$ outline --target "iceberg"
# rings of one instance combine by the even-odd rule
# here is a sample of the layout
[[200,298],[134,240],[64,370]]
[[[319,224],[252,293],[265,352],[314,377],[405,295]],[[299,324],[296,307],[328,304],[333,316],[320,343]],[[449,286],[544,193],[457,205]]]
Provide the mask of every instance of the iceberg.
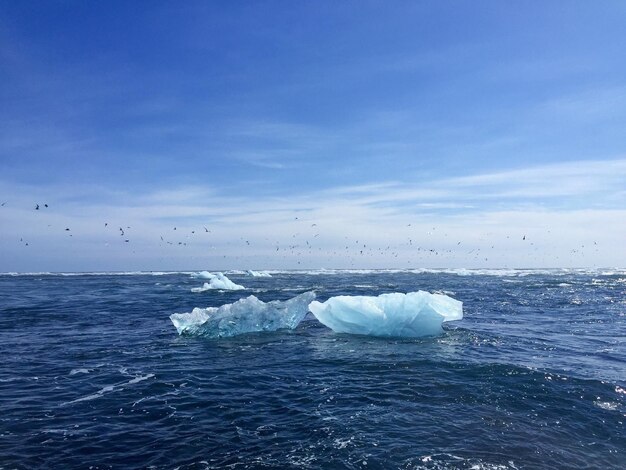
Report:
[[196,293],[214,289],[227,290],[242,290],[246,288],[233,282],[220,272],[213,274],[205,271],[198,274],[193,277],[199,277],[205,279],[210,279],[210,283],[204,283],[202,287],[192,288],[191,291]]
[[266,271],[257,271],[249,270],[248,269],[247,274],[254,277],[272,277],[270,273]]
[[308,306],[315,298],[315,292],[307,292],[285,301],[271,301],[266,303],[251,295],[236,302],[218,307],[195,308],[189,313],[174,313],[169,317],[180,335],[192,335],[213,338],[229,337],[246,333],[265,331],[274,331],[280,329],[295,329],[308,312]]
[[335,332],[375,336],[404,337],[436,336],[443,332],[442,323],[462,319],[462,302],[442,294],[433,294],[423,291],[404,294],[400,293],[383,294],[377,297],[371,296],[340,296],[332,297],[323,303],[316,301],[311,302],[309,309],[320,322]]

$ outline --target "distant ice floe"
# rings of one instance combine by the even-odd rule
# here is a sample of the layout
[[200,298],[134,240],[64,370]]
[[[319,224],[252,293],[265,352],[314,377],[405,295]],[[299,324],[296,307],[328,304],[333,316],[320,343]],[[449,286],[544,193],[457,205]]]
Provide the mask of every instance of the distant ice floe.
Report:
[[315,292],[307,292],[285,301],[273,301],[266,303],[253,296],[242,299],[236,302],[218,307],[196,308],[190,313],[177,313],[170,315],[170,319],[180,335],[193,335],[214,338],[230,337],[246,333],[265,331],[274,331],[280,329],[295,329],[308,312],[308,306],[315,298]]
[[309,309],[321,323],[339,333],[394,337],[410,337],[433,336],[443,333],[442,322],[458,320],[463,319],[462,302],[442,294],[432,294],[422,291],[404,294],[399,293],[383,294],[377,297],[371,296],[341,296],[333,297],[322,303],[314,301],[309,305]]
[[216,276],[212,273],[207,271],[201,271],[199,272],[190,273],[192,278],[207,279],[211,279],[215,277]]
[[507,277],[521,277],[537,275],[558,276],[581,275],[594,275],[603,276],[626,275],[626,268],[568,268],[536,269],[509,269],[505,268],[497,269],[491,269],[441,268],[433,269],[421,268],[419,269],[328,269],[306,270],[272,270],[271,274],[304,275],[344,275],[348,274],[355,275],[386,274],[442,274],[462,276],[484,276]]
[[[448,269],[444,268],[434,269],[331,269],[305,270],[270,270],[267,274],[306,275],[337,275],[354,274],[358,275],[407,273],[418,274],[446,274],[462,276],[485,276],[518,277],[537,275],[559,276],[580,275],[614,276],[619,275],[626,275],[626,268],[614,267],[616,268],[563,268],[541,269],[470,269],[460,268]],[[191,275],[198,278],[200,273],[187,271],[130,271],[126,272],[0,272],[0,276],[138,276]],[[227,274],[246,275],[248,271],[235,270],[226,272]]]
[[206,271],[204,271],[191,276],[203,279],[210,279],[210,282],[204,283],[202,287],[194,288],[191,289],[192,292],[197,293],[215,289],[224,290],[242,290],[246,287],[233,282],[220,272],[214,274]]
[[248,269],[247,274],[254,277],[272,277],[270,273],[266,271],[257,271],[249,270]]

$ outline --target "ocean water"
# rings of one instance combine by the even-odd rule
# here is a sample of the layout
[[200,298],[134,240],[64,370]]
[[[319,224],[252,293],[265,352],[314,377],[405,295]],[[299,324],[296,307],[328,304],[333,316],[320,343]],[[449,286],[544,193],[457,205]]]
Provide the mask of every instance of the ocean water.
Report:
[[[242,468],[441,469],[625,468],[626,460],[626,271],[351,271],[273,272],[271,278],[257,278],[234,272],[226,275],[247,290],[190,292],[203,283],[186,273],[50,275],[0,275],[0,469],[146,468],[169,469]],[[197,307],[218,306],[252,294],[264,301],[287,299],[313,288],[322,301],[333,295],[365,295],[422,290],[442,292],[464,302],[464,320],[445,324],[446,332],[437,338],[393,339],[334,334],[309,315],[296,330],[251,334],[220,340],[179,336],[168,317]]]

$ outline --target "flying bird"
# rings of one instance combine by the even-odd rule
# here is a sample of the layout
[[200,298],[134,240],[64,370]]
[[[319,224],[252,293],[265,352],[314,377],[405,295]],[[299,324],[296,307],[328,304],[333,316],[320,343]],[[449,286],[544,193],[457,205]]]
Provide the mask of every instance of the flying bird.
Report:
[[39,204],[36,204],[35,210],[39,210],[40,208]]

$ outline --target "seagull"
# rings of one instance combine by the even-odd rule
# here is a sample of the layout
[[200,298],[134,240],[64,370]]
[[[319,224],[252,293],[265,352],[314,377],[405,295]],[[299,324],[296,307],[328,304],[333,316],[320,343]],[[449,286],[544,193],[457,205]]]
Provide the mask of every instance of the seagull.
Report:
[[44,207],[48,208],[49,207],[48,204],[44,204]]
[[39,204],[36,204],[35,210],[39,210],[40,208]]
[[8,201],[6,201],[2,203],[1,202],[0,206],[4,207],[5,205]]
[[65,231],[70,231],[70,229],[69,228],[65,228]]
[[205,227],[202,227],[204,228],[206,233],[207,233],[211,232]]

